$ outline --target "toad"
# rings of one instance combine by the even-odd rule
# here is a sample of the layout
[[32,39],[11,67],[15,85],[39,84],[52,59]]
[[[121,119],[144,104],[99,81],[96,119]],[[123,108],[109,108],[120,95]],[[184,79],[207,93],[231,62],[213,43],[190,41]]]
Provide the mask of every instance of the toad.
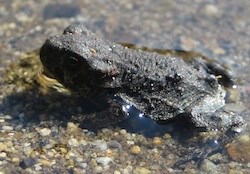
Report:
[[232,78],[219,66],[214,66],[210,63],[198,58],[186,62],[181,58],[177,56],[165,56],[157,53],[131,49],[127,47],[98,38],[97,36],[79,24],[75,24],[68,27],[64,30],[63,34],[49,37],[40,50],[40,59],[43,64],[45,73],[56,79],[66,87],[81,94],[85,98],[98,97],[104,97],[104,99],[111,99],[118,97],[127,103],[133,106],[154,120],[160,122],[167,122],[176,119],[180,119],[189,123],[195,127],[209,129],[226,129],[240,125],[244,122],[241,116],[225,110],[225,101],[226,91],[224,88],[227,84],[222,82],[219,77],[230,79]]

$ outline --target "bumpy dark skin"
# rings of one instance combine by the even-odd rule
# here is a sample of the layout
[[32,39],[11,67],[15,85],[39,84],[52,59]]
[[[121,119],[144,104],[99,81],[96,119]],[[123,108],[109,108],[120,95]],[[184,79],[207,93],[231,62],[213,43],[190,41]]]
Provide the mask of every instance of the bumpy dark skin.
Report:
[[100,96],[106,95],[109,99],[115,95],[120,97],[128,103],[133,105],[142,112],[157,121],[167,121],[178,118],[191,122],[196,127],[200,127],[208,129],[225,129],[242,124],[242,117],[224,111],[225,100],[224,98],[226,93],[216,77],[217,74],[200,59],[195,59],[186,63],[181,58],[161,55],[156,53],[129,49],[121,45],[100,39],[95,35],[80,25],[72,25],[65,29],[62,35],[49,37],[40,50],[40,57],[46,73],[60,81],[62,84],[71,89],[78,92],[85,97]]

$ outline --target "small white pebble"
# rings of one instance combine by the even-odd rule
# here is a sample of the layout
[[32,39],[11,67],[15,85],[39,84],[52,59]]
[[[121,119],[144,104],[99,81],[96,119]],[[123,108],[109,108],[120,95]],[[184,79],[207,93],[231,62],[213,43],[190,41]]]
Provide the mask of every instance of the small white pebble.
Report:
[[13,127],[7,125],[3,125],[5,126],[2,126],[2,130],[8,131],[12,131],[13,129]]
[[96,160],[96,162],[105,166],[109,164],[110,162],[114,162],[113,161],[110,157],[97,157]]
[[9,132],[8,135],[10,137],[15,135],[15,133],[11,132]]
[[127,144],[130,145],[134,145],[136,143],[133,141],[127,141]]
[[95,173],[101,173],[103,169],[101,166],[96,166],[94,170],[95,170]]
[[3,153],[0,153],[0,158],[6,158],[7,154],[5,152],[1,152]]
[[8,115],[6,115],[2,118],[7,119],[12,119],[12,116]]
[[102,151],[105,151],[108,147],[107,143],[105,141],[99,140],[97,140],[93,143],[97,146],[95,147]]
[[75,147],[79,146],[79,141],[75,138],[71,138],[68,140],[68,144],[71,146]]
[[121,174],[121,172],[117,170],[113,172],[115,173],[113,174]]
[[126,134],[128,132],[124,129],[121,129],[120,132],[122,134]]
[[28,147],[32,144],[28,142],[27,142],[23,144],[24,147]]
[[48,128],[41,128],[43,129],[39,130],[39,134],[42,136],[47,136],[51,134],[51,130]]
[[38,171],[42,170],[41,164],[35,164],[34,167],[35,165],[35,170]]
[[89,165],[86,163],[81,163],[79,165],[83,168],[85,168]]

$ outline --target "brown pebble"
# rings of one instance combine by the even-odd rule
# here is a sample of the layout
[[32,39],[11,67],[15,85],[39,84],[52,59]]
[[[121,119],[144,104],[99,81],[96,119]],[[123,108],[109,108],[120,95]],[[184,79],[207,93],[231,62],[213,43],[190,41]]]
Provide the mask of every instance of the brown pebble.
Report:
[[108,157],[110,157],[114,156],[115,153],[114,152],[112,149],[108,149],[105,151],[105,155]]
[[141,152],[141,148],[139,146],[135,145],[136,146],[132,146],[130,149],[130,152],[135,155],[137,155]]
[[235,161],[240,162],[249,163],[250,161],[250,140],[249,135],[242,135],[242,136],[238,138],[238,139],[231,143],[227,145],[227,152],[231,159]]

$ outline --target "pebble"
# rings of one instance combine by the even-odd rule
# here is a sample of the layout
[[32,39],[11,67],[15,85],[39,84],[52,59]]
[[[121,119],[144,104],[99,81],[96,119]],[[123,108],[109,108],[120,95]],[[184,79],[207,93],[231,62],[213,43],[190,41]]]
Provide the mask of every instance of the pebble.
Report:
[[12,141],[6,141],[5,143],[7,147],[12,147],[13,145]]
[[75,147],[79,146],[79,141],[75,138],[70,138],[68,141],[69,146]]
[[227,145],[227,150],[228,154],[232,160],[239,162],[243,162],[246,163],[250,162],[250,139],[249,135],[243,135],[238,138],[238,139]]
[[0,153],[0,158],[6,158],[7,154],[5,152],[1,152],[3,153]]
[[86,163],[79,163],[78,165],[82,167],[83,168],[85,168],[89,165]]
[[125,129],[121,129],[120,132],[120,133],[125,135],[126,133],[127,135],[127,131]]
[[35,170],[38,171],[42,170],[42,166],[39,164],[35,164],[34,167],[35,165]]
[[102,140],[96,140],[94,143],[99,150],[104,151],[108,148],[108,146],[106,142]]
[[66,128],[67,133],[72,133],[78,131],[78,126],[80,125],[76,124],[72,123],[74,122],[68,122],[67,125],[67,130]]
[[150,174],[151,172],[151,171],[144,167],[136,167],[133,173],[136,174]]
[[201,166],[201,169],[206,173],[211,173],[215,174],[219,172],[218,171],[217,169],[218,169],[217,165],[216,165],[212,162],[209,160],[205,159]]
[[231,174],[244,174],[243,171],[240,171],[236,169],[230,169],[228,173]]
[[162,143],[162,139],[159,137],[154,137],[153,142],[154,145],[161,145]]
[[114,156],[115,153],[114,152],[112,149],[107,149],[105,152],[105,156],[111,157]]
[[95,172],[96,173],[102,173],[103,169],[101,166],[97,166],[94,168]]
[[128,174],[132,173],[133,169],[133,166],[129,165],[127,166],[125,166],[127,167],[123,169],[122,172],[124,174]]
[[88,142],[82,139],[78,142],[83,146],[85,146],[89,143]]
[[127,144],[130,145],[134,145],[136,143],[133,141],[127,141]]
[[215,5],[211,4],[207,4],[206,6],[205,4],[204,10],[205,14],[209,16],[217,16],[221,13],[219,13],[219,10]]
[[130,152],[135,155],[137,155],[141,152],[141,148],[139,146],[135,145],[136,146],[132,146],[130,149]]
[[117,149],[121,150],[122,149],[122,145],[118,142],[115,140],[110,140],[107,144],[109,148]]
[[2,130],[7,131],[12,131],[13,129],[13,127],[7,125],[3,125],[5,126],[2,126]]
[[97,157],[96,160],[96,162],[105,166],[112,162],[113,162],[112,158],[108,157]]
[[121,172],[117,170],[116,171],[115,169],[114,174],[121,174]]
[[10,160],[14,163],[19,163],[20,161],[20,159],[16,157],[15,157]]
[[52,161],[44,159],[38,161],[44,166],[51,167],[54,163]]
[[47,136],[51,134],[51,130],[48,128],[43,128],[39,130],[38,133],[42,136]]
[[226,53],[226,51],[222,48],[218,47],[214,49],[213,48],[213,53],[217,55],[222,55]]
[[7,145],[5,143],[1,142],[0,143],[0,151],[6,150],[7,149]]
[[32,166],[37,163],[36,159],[32,158],[26,158],[22,160],[19,164],[20,167],[24,169],[25,169]]
[[24,147],[28,147],[32,144],[29,142],[27,142],[23,144]]

